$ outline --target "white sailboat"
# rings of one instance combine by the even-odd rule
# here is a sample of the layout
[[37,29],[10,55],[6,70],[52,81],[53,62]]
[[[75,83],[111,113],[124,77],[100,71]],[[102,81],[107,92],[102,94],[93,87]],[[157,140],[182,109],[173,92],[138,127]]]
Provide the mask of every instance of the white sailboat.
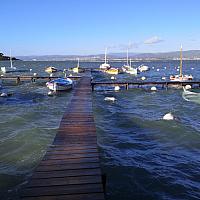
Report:
[[128,53],[129,55],[128,47],[127,49],[127,63],[123,66],[122,67],[122,71],[130,74],[137,75],[137,69],[133,68],[131,65],[131,58],[130,61],[130,65],[129,62],[129,58]]
[[110,68],[111,68],[110,64],[107,63],[107,47],[105,50],[105,56],[104,63],[100,65],[100,69],[102,70],[106,70]]
[[80,63],[79,65],[80,61],[78,57],[77,59],[78,63],[76,64],[78,65],[71,70],[75,73],[80,73],[85,72],[83,71],[85,70],[80,68]]
[[193,76],[191,75],[183,75],[182,70],[182,46],[181,44],[180,53],[180,71],[179,69],[180,73],[177,75],[171,75],[170,78],[171,81],[186,81],[194,79],[193,78]]

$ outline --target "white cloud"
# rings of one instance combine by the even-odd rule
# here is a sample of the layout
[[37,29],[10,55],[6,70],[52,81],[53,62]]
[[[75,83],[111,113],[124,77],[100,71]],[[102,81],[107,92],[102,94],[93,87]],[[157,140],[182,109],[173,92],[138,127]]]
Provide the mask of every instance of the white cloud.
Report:
[[161,39],[157,36],[153,36],[155,37],[152,37],[144,41],[144,44],[148,44],[146,45],[153,44],[160,43],[164,41],[164,40]]
[[138,47],[140,43],[128,43],[130,44],[126,44],[112,45],[107,48],[110,49],[124,50],[136,48],[138,48]]

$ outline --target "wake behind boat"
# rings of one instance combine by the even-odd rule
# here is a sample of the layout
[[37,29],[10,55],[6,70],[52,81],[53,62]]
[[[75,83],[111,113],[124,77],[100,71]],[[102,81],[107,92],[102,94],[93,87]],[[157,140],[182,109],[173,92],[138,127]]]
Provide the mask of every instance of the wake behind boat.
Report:
[[185,88],[187,87],[183,87],[183,91],[182,95],[183,99],[190,102],[194,102],[200,104],[200,93],[190,91]]
[[62,78],[58,78],[46,83],[46,85],[50,90],[55,91],[64,91],[72,89],[73,83],[73,81],[71,79],[67,78],[66,79]]

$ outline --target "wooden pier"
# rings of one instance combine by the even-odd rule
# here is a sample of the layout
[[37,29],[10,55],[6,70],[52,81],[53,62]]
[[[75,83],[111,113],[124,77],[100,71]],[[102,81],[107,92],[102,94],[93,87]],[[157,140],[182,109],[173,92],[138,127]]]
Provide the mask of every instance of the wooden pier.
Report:
[[[20,75],[18,76],[0,76],[0,80],[5,81],[5,80],[14,81],[18,84],[22,81],[26,81],[37,82],[35,81],[40,79],[41,80],[50,81],[54,79],[61,78],[60,76],[24,76]],[[81,78],[81,76],[68,76],[65,78],[69,78],[73,80],[76,80]]]
[[53,143],[48,150],[46,154],[33,174],[31,179],[22,192],[21,198],[25,200],[55,200],[104,200],[104,195],[101,170],[99,165],[99,157],[95,124],[92,109],[92,98],[91,93],[92,93],[90,81],[90,76],[83,76],[80,80],[75,89],[72,98],[64,115],[63,116],[59,129]]
[[199,87],[200,87],[200,81],[167,81],[143,81],[127,82],[113,81],[109,81],[101,82],[103,81],[95,82],[97,81],[93,81],[91,82],[92,90],[93,92],[95,88],[95,86],[121,86],[127,89],[129,89],[129,86],[134,86],[138,87],[143,86],[160,86],[164,88],[164,87],[168,88],[170,86],[174,86],[174,85],[178,86],[182,86],[191,85],[191,86],[196,85]]

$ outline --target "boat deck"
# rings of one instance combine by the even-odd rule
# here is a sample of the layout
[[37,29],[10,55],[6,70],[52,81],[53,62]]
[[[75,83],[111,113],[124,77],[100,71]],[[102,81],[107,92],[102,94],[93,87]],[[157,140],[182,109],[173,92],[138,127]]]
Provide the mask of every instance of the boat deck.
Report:
[[53,199],[60,200],[104,200],[104,194],[102,180],[102,176],[99,161],[99,157],[95,124],[92,109],[92,92],[90,82],[90,76],[83,76],[76,87],[70,103],[61,121],[59,129],[53,143],[42,160],[39,165],[35,170],[31,179],[22,192],[21,198],[25,200],[32,200],[30,199],[38,200],[42,199],[55,200]]

